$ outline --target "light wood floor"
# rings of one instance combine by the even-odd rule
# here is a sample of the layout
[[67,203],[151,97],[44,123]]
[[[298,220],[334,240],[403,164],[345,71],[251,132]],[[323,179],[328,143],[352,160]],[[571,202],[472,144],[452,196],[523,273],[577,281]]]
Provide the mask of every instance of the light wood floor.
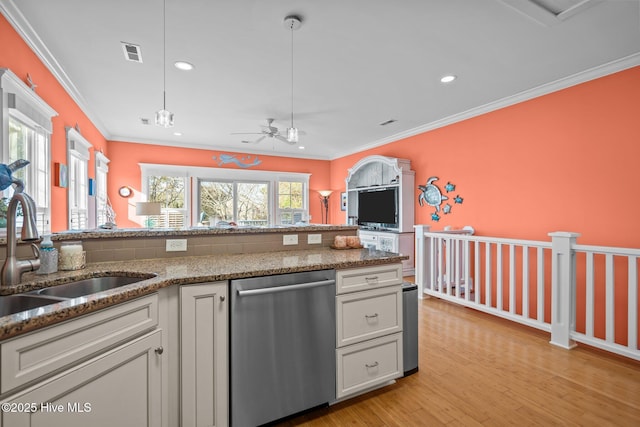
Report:
[[297,417],[280,424],[284,426],[480,426],[640,426],[640,363],[582,346],[569,351],[550,345],[548,334],[469,309],[464,308],[433,298],[419,300],[419,373],[398,380],[395,384],[360,397]]

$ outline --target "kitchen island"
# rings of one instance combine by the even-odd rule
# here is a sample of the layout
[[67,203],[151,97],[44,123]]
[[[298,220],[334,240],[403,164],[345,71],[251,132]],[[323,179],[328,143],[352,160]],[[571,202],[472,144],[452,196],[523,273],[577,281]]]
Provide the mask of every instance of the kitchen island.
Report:
[[[336,400],[350,397],[385,384],[402,375],[402,308],[400,304],[401,263],[407,256],[369,249],[334,250],[329,247],[335,234],[355,235],[355,227],[323,227],[317,230],[286,229],[234,234],[232,229],[203,235],[166,235],[142,232],[135,236],[81,236],[87,251],[153,247],[162,257],[90,262],[82,270],[57,272],[45,276],[27,272],[19,285],[1,288],[2,295],[23,294],[95,277],[124,276],[139,278],[137,282],[96,293],[72,298],[0,318],[0,339],[1,361],[0,394],[3,404],[18,406],[25,402],[50,404],[65,411],[64,415],[48,415],[49,405],[34,411],[2,414],[3,425],[60,425],[71,426],[106,421],[124,425],[235,425],[229,413],[230,320],[230,283],[238,279],[268,276],[281,277],[294,273],[335,270],[335,323],[327,324],[341,339],[340,343],[330,340],[336,359]],[[168,238],[188,238],[190,248],[208,244],[209,255],[189,255],[160,251]],[[300,235],[300,245],[286,245],[281,234]],[[236,253],[217,253],[221,240]],[[355,373],[353,363],[370,367]],[[322,239],[306,237],[321,231]],[[355,315],[370,320],[354,323]],[[114,399],[119,400],[118,411],[114,411]],[[78,414],[86,406],[90,413]]]

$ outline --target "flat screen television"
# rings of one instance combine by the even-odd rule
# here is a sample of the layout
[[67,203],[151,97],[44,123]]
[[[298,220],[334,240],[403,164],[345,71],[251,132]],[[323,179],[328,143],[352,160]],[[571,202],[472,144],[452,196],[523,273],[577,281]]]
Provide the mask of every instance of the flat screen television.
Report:
[[398,200],[397,187],[385,188],[374,190],[359,191],[358,195],[358,224],[365,226],[370,226],[384,228],[398,228]]

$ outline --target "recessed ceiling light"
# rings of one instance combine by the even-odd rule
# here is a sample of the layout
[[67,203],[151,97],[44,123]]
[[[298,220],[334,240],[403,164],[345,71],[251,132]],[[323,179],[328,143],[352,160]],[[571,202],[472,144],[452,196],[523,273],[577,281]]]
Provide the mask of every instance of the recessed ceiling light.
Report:
[[299,146],[299,148],[298,146],[299,150],[303,150],[306,148],[303,146]]
[[173,135],[176,136],[181,136],[184,135],[180,132],[174,132]]
[[457,76],[453,75],[448,75],[444,76],[440,79],[441,83],[450,83],[456,80]]
[[194,67],[194,65],[188,62],[184,61],[176,61],[174,64],[175,67],[180,70],[188,71],[193,69]]

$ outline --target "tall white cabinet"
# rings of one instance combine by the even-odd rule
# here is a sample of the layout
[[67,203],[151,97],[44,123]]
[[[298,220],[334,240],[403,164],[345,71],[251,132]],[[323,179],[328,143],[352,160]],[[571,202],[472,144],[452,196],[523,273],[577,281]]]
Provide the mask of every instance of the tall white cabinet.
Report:
[[182,285],[180,291],[180,312],[181,322],[180,326],[181,340],[180,346],[181,386],[181,426],[228,426],[228,286],[226,281],[192,285]]
[[403,261],[403,275],[413,275],[415,271],[414,254],[414,227],[415,172],[411,169],[410,160],[374,155],[363,158],[350,169],[346,178],[347,200],[347,215],[348,223],[358,223],[358,196],[360,192],[384,189],[397,189],[398,199],[397,224],[393,226],[375,227],[360,230],[360,237],[364,246],[397,253],[409,256],[408,260]]

